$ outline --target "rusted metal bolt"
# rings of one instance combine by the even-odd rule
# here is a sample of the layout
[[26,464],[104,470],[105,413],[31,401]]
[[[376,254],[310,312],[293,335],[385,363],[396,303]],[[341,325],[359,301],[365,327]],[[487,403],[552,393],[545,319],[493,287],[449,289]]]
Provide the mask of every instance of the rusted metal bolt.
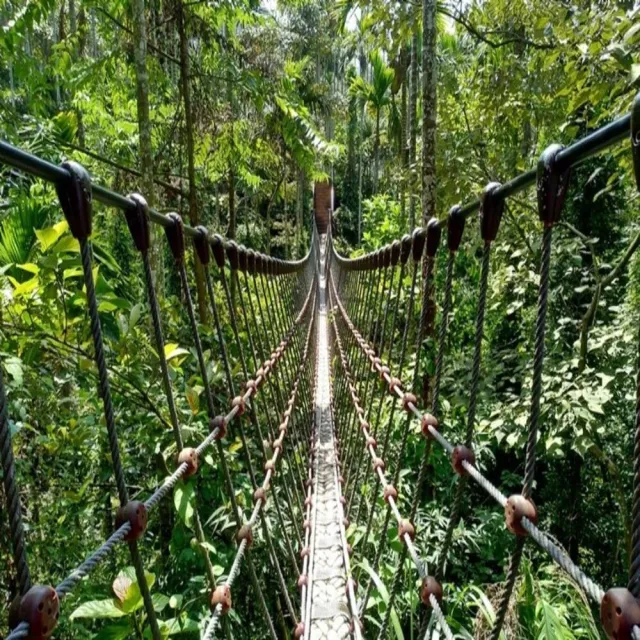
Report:
[[127,542],[139,539],[145,531],[147,526],[148,516],[146,507],[144,503],[140,501],[130,501],[119,508],[116,513],[116,529],[119,529],[125,522],[129,522],[131,526],[131,530],[124,538]]
[[177,460],[177,465],[178,467],[184,463],[188,466],[183,476],[183,479],[187,479],[197,473],[199,465],[199,459],[197,450],[194,448],[188,447],[183,449],[178,455]]
[[505,519],[507,528],[516,535],[522,537],[526,536],[528,533],[522,525],[522,518],[525,517],[535,525],[538,519],[537,509],[533,501],[524,497],[520,493],[509,497],[505,506]]
[[600,619],[604,630],[609,640],[619,640],[631,638],[633,627],[640,624],[640,603],[627,588],[613,588],[606,592],[601,602],[600,611]]
[[463,461],[475,467],[475,455],[472,450],[463,445],[458,445],[453,449],[451,456],[451,463],[453,468],[458,475],[469,475],[463,465]]
[[221,584],[215,588],[210,597],[210,605],[212,612],[220,604],[222,614],[224,615],[228,613],[232,605],[231,590],[227,584]]
[[9,628],[12,629],[25,621],[29,626],[28,640],[45,640],[50,637],[56,627],[59,616],[59,599],[55,589],[51,586],[34,585],[21,597],[17,597],[12,604],[9,613]]
[[421,427],[422,433],[424,437],[430,440],[434,440],[435,438],[431,432],[430,427],[436,430],[439,430],[439,423],[437,419],[432,415],[428,413],[424,413],[422,417],[421,422]]
[[227,432],[227,423],[225,417],[221,415],[218,415],[211,419],[209,423],[209,429],[212,434],[217,428],[218,431],[215,440],[220,440],[224,438]]
[[420,597],[422,602],[426,607],[431,608],[431,604],[430,597],[433,595],[439,603],[442,602],[443,596],[443,589],[439,582],[432,576],[428,576],[423,580]]

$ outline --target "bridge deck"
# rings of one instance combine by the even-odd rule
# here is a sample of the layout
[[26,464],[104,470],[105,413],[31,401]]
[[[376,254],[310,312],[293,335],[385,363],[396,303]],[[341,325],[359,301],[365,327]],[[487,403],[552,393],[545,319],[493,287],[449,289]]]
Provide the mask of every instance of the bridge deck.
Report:
[[[310,640],[341,639],[350,637],[350,619],[346,588],[346,572],[345,568],[346,540],[343,522],[343,507],[340,500],[341,495],[331,402],[330,360],[326,311],[326,296],[325,279],[320,277],[320,314],[318,320],[317,349],[318,359],[316,399],[316,455],[314,465],[314,475],[310,579]],[[321,273],[324,273],[325,247],[325,235],[321,242]]]

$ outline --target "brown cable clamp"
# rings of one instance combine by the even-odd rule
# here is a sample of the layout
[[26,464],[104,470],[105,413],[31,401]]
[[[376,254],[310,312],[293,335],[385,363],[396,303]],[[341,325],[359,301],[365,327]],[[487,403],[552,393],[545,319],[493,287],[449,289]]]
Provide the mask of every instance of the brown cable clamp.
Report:
[[475,454],[471,449],[463,445],[458,445],[453,450],[451,454],[451,463],[454,470],[459,476],[468,475],[468,471],[464,468],[463,462],[466,462],[475,467]]
[[400,261],[402,265],[406,264],[411,253],[412,245],[412,238],[409,234],[405,234],[400,241],[401,242]]
[[300,552],[300,558],[303,559],[310,556],[310,549],[307,545],[306,547],[303,547]]
[[245,272],[247,271],[247,248],[243,245],[238,245],[238,267],[240,271]]
[[229,241],[226,250],[227,256],[231,269],[237,270],[239,266],[238,245],[233,241]]
[[415,527],[410,521],[406,519],[402,519],[399,524],[398,529],[398,537],[401,542],[405,544],[404,536],[407,534],[412,541],[415,539]]
[[218,432],[214,439],[216,440],[220,440],[224,438],[226,434],[227,430],[227,424],[225,416],[219,415],[211,419],[209,425],[210,433],[213,433],[218,428]]
[[252,528],[249,524],[245,524],[241,526],[236,535],[236,541],[239,545],[245,539],[248,547],[253,543],[253,535]]
[[199,466],[199,458],[197,450],[191,447],[186,447],[180,451],[177,457],[177,465],[178,467],[184,463],[188,466],[182,477],[185,480],[197,473]]
[[210,607],[213,612],[219,604],[220,606],[220,611],[222,615],[227,614],[232,605],[231,590],[228,584],[223,584],[216,587],[211,594],[210,599]]
[[380,367],[380,379],[385,382],[385,374],[390,376],[390,370],[388,366],[384,365]]
[[391,261],[391,254],[392,250],[390,245],[387,245],[380,250],[383,252],[382,259],[382,266],[386,268],[390,265]]
[[537,524],[538,518],[537,509],[534,502],[520,494],[516,494],[509,497],[505,505],[505,519],[507,528],[516,535],[522,537],[529,534],[522,525],[522,518],[525,517],[534,524]]
[[631,112],[630,127],[632,154],[635,178],[637,188],[640,192],[640,93],[637,93],[634,99]]
[[392,266],[396,266],[398,263],[400,255],[401,247],[400,241],[396,240],[391,244],[390,253],[390,261]]
[[273,475],[275,475],[276,469],[275,462],[271,459],[264,463],[264,469],[265,473],[269,472]]
[[184,261],[185,249],[183,220],[178,213],[172,212],[166,216],[170,223],[164,228],[166,237],[172,254],[176,263],[180,264]]
[[233,398],[233,399],[231,404],[232,408],[238,408],[237,415],[242,416],[246,411],[246,402],[243,396],[237,396]]
[[504,198],[496,193],[501,186],[499,182],[490,182],[483,190],[480,201],[480,232],[485,245],[491,244],[496,239],[504,209]]
[[370,436],[366,438],[366,443],[365,448],[372,447],[374,449],[378,448],[377,447],[377,442],[375,438],[371,436]]
[[417,408],[417,398],[414,394],[409,392],[405,392],[402,398],[402,406],[405,411],[411,413],[412,411],[410,404]]
[[131,193],[126,197],[134,203],[125,210],[125,218],[136,249],[144,255],[148,252],[150,245],[150,235],[148,205],[144,197],[137,193]]
[[439,432],[439,421],[433,415],[429,413],[424,413],[421,419],[421,430],[424,437],[430,440],[434,440],[435,438],[428,427],[431,427]]
[[303,622],[299,622],[296,626],[294,632],[294,639],[298,640],[304,636],[305,632],[305,626]]
[[431,600],[431,596],[435,597],[438,603],[441,603],[443,599],[443,590],[441,584],[432,576],[428,576],[423,579],[420,595],[421,601],[426,607],[430,608],[432,607]]
[[564,147],[558,144],[552,144],[543,151],[538,161],[536,186],[539,218],[545,227],[552,227],[559,220],[568,188],[570,175],[570,167],[563,169],[559,167],[557,157]]
[[426,239],[426,232],[422,227],[418,227],[413,230],[412,236],[412,258],[415,263],[419,262],[422,258],[423,253]]
[[309,580],[308,575],[304,574],[302,574],[298,577],[297,584],[298,589],[302,589],[303,586],[308,586],[309,582]]
[[396,488],[392,484],[387,484],[384,488],[383,494],[383,498],[386,503],[388,503],[390,499],[397,500],[398,492]]
[[266,492],[265,488],[261,487],[259,487],[254,491],[253,496],[253,500],[254,504],[258,502],[259,501],[263,503],[263,506],[266,502]]
[[247,250],[247,270],[250,275],[255,275],[256,271],[256,252],[252,249]]
[[394,394],[396,390],[396,388],[402,391],[402,383],[400,379],[396,377],[391,377],[390,381],[389,382],[389,393]]
[[211,256],[209,236],[207,228],[201,225],[194,228],[195,233],[192,241],[197,255],[200,262],[203,266],[207,266],[210,262],[210,254]]
[[370,425],[367,421],[363,419],[360,423],[360,427],[362,431],[368,430],[370,429]]
[[440,245],[441,237],[441,226],[438,220],[434,216],[427,222],[426,229],[426,256],[429,258],[434,258]]
[[606,635],[609,640],[626,640],[631,638],[634,626],[640,626],[640,601],[634,597],[632,593],[626,588],[612,588],[606,592],[602,599],[600,607],[600,620]]
[[129,522],[131,528],[124,538],[125,541],[131,541],[139,539],[146,530],[148,519],[147,509],[144,503],[140,501],[130,501],[118,508],[115,519],[116,529],[119,529],[125,522]]
[[372,464],[374,472],[376,472],[379,468],[383,473],[385,470],[385,463],[383,459],[378,457],[376,457],[375,459],[374,457]]
[[24,595],[16,597],[9,608],[9,629],[13,629],[23,622],[29,625],[28,635],[25,636],[26,640],[45,640],[51,636],[58,622],[60,604],[58,594],[52,586],[34,585]]
[[221,269],[224,267],[225,257],[225,249],[223,237],[218,234],[214,234],[211,240],[211,248],[214,258],[219,269]]
[[65,161],[60,166],[68,173],[67,177],[56,182],[55,187],[60,204],[73,236],[79,240],[88,238],[92,231],[92,191],[90,175],[86,169],[78,163],[73,161]]
[[449,251],[453,253],[457,252],[461,243],[465,226],[466,219],[462,211],[462,207],[459,205],[455,205],[449,210],[447,222],[447,243]]

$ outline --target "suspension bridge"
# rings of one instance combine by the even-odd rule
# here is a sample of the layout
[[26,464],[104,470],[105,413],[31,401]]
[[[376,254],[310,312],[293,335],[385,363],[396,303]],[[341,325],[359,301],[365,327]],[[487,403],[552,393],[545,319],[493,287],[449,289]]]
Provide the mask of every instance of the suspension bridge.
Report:
[[[150,208],[141,194],[121,195],[91,182],[88,172],[74,161],[56,165],[0,141],[0,162],[14,170],[54,184],[62,211],[79,246],[95,369],[119,506],[112,535],[57,585],[32,584],[21,494],[11,438],[7,390],[0,374],[0,450],[15,572],[20,592],[8,608],[9,640],[55,637],[63,600],[120,546],[127,545],[138,581],[151,638],[158,640],[173,632],[157,614],[145,575],[146,536],[154,526],[154,512],[182,481],[199,474],[204,454],[211,448],[224,479],[226,503],[235,528],[236,552],[223,576],[217,576],[205,546],[203,556],[211,612],[198,625],[201,638],[231,637],[227,617],[238,601],[249,600],[265,636],[310,639],[388,637],[394,622],[394,606],[400,589],[406,586],[405,560],[414,566],[410,584],[420,580],[420,638],[455,638],[447,620],[447,569],[455,529],[463,515],[464,498],[472,485],[504,512],[505,526],[513,535],[511,558],[490,636],[499,639],[527,542],[538,546],[574,580],[594,608],[599,609],[603,632],[610,639],[640,638],[640,405],[636,408],[632,548],[628,585],[597,585],[537,523],[543,506],[533,503],[537,439],[539,435],[553,229],[561,218],[572,167],[629,139],[636,179],[640,190],[640,96],[632,112],[569,146],[552,145],[542,153],[537,168],[502,184],[489,182],[479,199],[452,208],[446,219],[436,220],[369,254],[350,259],[337,252],[332,234],[330,185],[322,184],[316,194],[316,222],[307,256],[297,261],[282,261],[185,224],[177,213],[163,214]],[[537,191],[541,251],[530,404],[521,493],[507,496],[487,478],[474,450],[486,302],[491,275],[491,259],[507,198],[534,185]],[[122,452],[123,425],[114,410],[105,340],[93,272],[92,229],[94,200],[123,212],[142,266],[152,338],[155,345],[177,457],[174,469],[146,498],[130,499]],[[163,320],[150,263],[150,227],[163,227],[177,274],[204,391],[209,432],[197,442],[181,428],[164,346]],[[479,232],[482,245],[476,302],[472,368],[463,441],[452,442],[438,420],[457,257],[462,241]],[[415,521],[432,457],[447,456],[457,483],[445,536],[428,565]],[[207,298],[216,344],[204,344],[192,297],[188,269],[198,261],[203,268]],[[253,492],[251,506],[239,501],[225,441],[239,436]],[[420,352],[429,331],[438,335],[432,388],[426,399],[421,392]],[[373,581],[392,534],[401,542],[400,557],[390,585]],[[264,549],[283,610],[270,610],[254,552],[257,546]],[[409,446],[420,449],[420,464],[403,494],[399,491],[401,471]],[[224,405],[212,391],[207,358],[221,362],[228,400]],[[371,596],[384,588],[389,594],[382,619],[371,619],[365,608]],[[207,532],[196,508],[193,527],[198,542],[206,542]],[[233,590],[239,574],[245,571],[252,589],[247,594]],[[389,436],[396,417],[405,416],[399,443]],[[437,265],[445,267],[443,291],[435,289]],[[359,533],[356,543],[349,538],[353,525]],[[365,557],[372,572],[359,570]],[[227,318],[234,344],[227,339]],[[477,212],[479,224],[467,224]],[[235,368],[244,382],[239,388]]]

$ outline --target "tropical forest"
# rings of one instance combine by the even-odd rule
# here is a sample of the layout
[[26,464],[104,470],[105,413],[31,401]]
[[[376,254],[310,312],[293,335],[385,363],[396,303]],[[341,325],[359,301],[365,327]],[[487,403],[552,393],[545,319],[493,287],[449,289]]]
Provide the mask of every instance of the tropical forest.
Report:
[[0,4],[0,555],[0,637],[10,640],[324,639],[465,640],[640,640],[640,5],[637,0],[3,0]]

